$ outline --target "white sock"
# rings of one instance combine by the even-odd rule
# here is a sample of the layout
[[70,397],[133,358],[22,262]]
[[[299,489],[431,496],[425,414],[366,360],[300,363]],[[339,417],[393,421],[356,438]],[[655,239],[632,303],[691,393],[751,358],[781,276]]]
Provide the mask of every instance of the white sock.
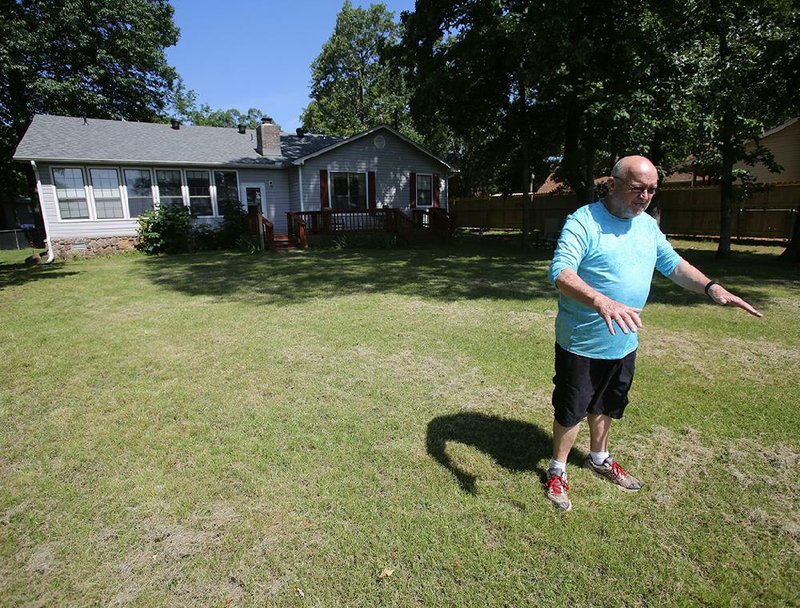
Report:
[[610,455],[608,451],[598,452],[590,451],[590,455],[592,460],[595,465],[602,465],[603,463]]
[[549,469],[554,469],[554,468],[562,470],[562,472],[566,472],[566,462],[561,462],[554,459],[552,459],[550,465],[549,464]]

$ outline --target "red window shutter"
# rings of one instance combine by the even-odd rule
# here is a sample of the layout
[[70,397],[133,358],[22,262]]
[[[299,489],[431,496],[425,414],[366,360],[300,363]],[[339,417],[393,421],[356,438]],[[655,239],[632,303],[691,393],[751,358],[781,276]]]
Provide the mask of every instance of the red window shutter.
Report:
[[440,189],[439,174],[434,173],[432,176],[432,206],[436,208],[440,208]]
[[328,171],[321,168],[320,173],[320,209],[325,209],[329,207],[328,180]]
[[374,171],[370,171],[368,174],[368,207],[370,212],[374,213],[376,209],[376,175]]
[[410,172],[410,207],[415,209],[416,205],[416,196],[417,192],[416,179],[416,172]]

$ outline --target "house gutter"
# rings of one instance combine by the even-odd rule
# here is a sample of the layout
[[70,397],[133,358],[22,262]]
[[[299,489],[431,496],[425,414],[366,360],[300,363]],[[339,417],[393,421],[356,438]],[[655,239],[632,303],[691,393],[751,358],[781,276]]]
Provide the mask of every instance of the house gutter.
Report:
[[50,236],[50,231],[46,212],[44,202],[42,198],[42,186],[39,172],[35,160],[30,160],[36,181],[37,195],[39,201],[40,209],[45,228],[46,236],[46,241],[48,256],[45,263],[50,264],[54,261],[54,253]]

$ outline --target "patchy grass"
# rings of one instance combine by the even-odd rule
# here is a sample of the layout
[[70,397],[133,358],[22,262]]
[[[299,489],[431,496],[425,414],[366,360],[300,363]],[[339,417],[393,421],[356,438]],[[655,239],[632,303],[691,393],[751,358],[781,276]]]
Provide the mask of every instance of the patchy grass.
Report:
[[130,255],[28,268],[20,252],[0,254],[0,605],[243,606],[797,605],[796,578],[800,562],[798,365],[800,272],[775,262],[776,249],[737,249],[731,261],[718,262],[709,243],[678,243],[686,257],[764,310],[761,321],[656,280],[645,320],[630,413],[613,430],[614,452],[647,484],[640,494],[626,495],[579,469],[586,433],[572,458],[573,513],[555,513],[543,497],[541,484],[550,451],[552,348],[556,295],[546,281],[547,253],[521,254],[500,237],[429,250],[335,251],[256,255],[220,253],[154,258]]

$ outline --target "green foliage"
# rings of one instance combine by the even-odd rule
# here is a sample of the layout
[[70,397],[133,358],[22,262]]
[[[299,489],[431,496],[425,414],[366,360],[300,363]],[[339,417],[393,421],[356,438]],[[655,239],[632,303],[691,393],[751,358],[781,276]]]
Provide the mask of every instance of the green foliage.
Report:
[[191,227],[190,240],[190,249],[194,251],[207,251],[214,250],[219,248],[219,233],[212,225],[205,223],[198,223]]
[[259,249],[259,244],[257,238],[250,234],[241,234],[236,240],[234,248],[245,253],[256,253]]
[[[212,109],[207,103],[198,104],[196,91],[185,88],[182,78],[178,77],[171,92],[171,106],[173,117],[185,123],[200,126],[229,127],[234,128],[241,124],[251,129],[255,129],[260,123],[264,114],[259,108],[250,108],[245,112],[233,108],[225,110],[219,109]],[[165,117],[165,121],[169,120]]]
[[399,67],[386,53],[386,49],[398,41],[399,26],[394,20],[394,14],[383,4],[372,4],[366,9],[353,7],[350,0],[345,1],[337,17],[334,31],[312,64],[311,101],[302,114],[301,119],[305,128],[310,131],[336,135],[349,136],[381,124],[395,125],[407,136],[416,137],[409,119],[407,105],[408,97]]
[[607,174],[616,157],[634,153],[647,154],[668,173],[693,153],[730,178],[733,162],[721,163],[724,150],[732,161],[771,163],[762,150],[746,151],[743,144],[798,112],[800,14],[796,4],[785,0],[760,2],[704,0],[642,3],[630,0],[601,4],[570,0],[543,3],[498,3],[487,0],[433,0],[417,3],[415,12],[403,15],[402,41],[396,52],[402,61],[411,91],[410,103],[416,124],[451,133],[451,150],[466,190],[520,191],[532,172],[534,188],[546,178],[551,162],[581,202],[595,197],[593,178]]
[[[151,255],[162,253],[178,253],[188,251],[192,242],[192,230],[190,213],[187,207],[176,205],[162,205],[157,209],[151,210],[139,216],[138,221],[138,248],[146,254]],[[205,240],[202,235],[199,240]]]
[[165,49],[177,42],[178,30],[173,21],[173,7],[165,0],[83,0],[79,2],[55,2],[43,0],[18,0],[14,2],[4,2],[0,19],[0,179],[7,197],[15,193],[26,194],[25,177],[11,159],[14,149],[36,113],[148,121],[152,120],[163,112],[176,71],[166,63]]
[[175,253],[190,251],[205,251],[217,249],[236,249],[251,251],[258,246],[249,233],[248,218],[239,201],[233,200],[220,201],[223,218],[219,226],[201,222],[193,223],[188,208],[180,205],[167,205],[140,215],[138,221],[138,231],[139,237],[138,248],[146,254]]
[[220,248],[227,249],[241,248],[241,239],[244,238],[250,239],[249,231],[248,216],[240,201],[236,200],[224,200],[220,202],[220,206],[223,216],[223,220],[218,233],[218,241]]
[[735,162],[754,164],[759,161],[776,172],[780,169],[767,149],[760,146],[749,149],[747,144],[769,128],[777,125],[800,112],[800,92],[796,84],[800,79],[800,5],[784,0],[768,0],[752,3],[741,0],[706,0],[692,3],[691,19],[676,19],[672,24],[678,44],[673,45],[674,53],[690,71],[692,85],[690,90],[699,110],[691,133],[700,145],[691,150],[708,166],[717,169],[721,184],[721,233],[718,254],[725,257],[730,251],[731,211],[734,198],[733,185],[737,177]]

